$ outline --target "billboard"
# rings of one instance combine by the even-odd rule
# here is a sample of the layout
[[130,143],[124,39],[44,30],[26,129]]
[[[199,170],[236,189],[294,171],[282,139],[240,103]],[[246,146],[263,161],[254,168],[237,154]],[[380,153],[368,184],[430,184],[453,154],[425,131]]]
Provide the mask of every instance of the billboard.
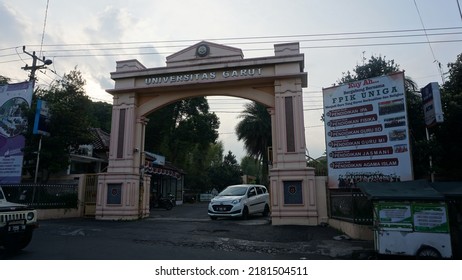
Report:
[[33,134],[38,134],[46,136],[50,136],[49,130],[50,116],[49,108],[48,107],[46,101],[40,100],[40,98],[37,102],[36,112],[34,121]]
[[439,86],[437,82],[433,82],[421,89],[421,91],[423,104],[423,108],[425,120],[425,123],[428,128],[438,123],[442,123],[444,120],[441,101]]
[[22,82],[24,83],[9,84],[0,86],[0,184],[11,183],[20,183],[21,179],[23,159],[23,150],[25,143],[25,138],[22,133],[27,129],[28,122],[24,110],[30,107],[33,90],[33,82]]
[[411,157],[409,147],[409,135],[404,84],[404,72],[399,72],[391,75],[372,78],[323,89],[323,94],[326,148],[328,167],[328,186],[332,188],[347,188],[356,187],[357,182],[382,182],[405,181],[413,179]]

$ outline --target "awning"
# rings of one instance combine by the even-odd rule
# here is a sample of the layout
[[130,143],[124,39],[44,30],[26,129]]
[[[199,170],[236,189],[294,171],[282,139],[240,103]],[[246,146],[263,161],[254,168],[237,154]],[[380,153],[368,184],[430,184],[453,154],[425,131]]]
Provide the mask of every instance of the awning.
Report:
[[444,194],[436,190],[430,183],[425,180],[414,180],[416,181],[394,182],[361,182],[356,184],[368,198],[372,200],[444,200],[445,198]]

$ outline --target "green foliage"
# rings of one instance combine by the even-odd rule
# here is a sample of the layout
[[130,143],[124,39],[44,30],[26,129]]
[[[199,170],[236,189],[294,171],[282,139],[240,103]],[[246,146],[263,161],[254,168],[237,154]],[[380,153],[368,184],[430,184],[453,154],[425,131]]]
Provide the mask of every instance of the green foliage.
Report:
[[243,140],[245,149],[249,155],[261,160],[263,166],[262,173],[262,184],[268,185],[268,148],[272,145],[271,122],[271,118],[265,106],[255,102],[247,103],[243,112],[238,117],[243,119],[237,124],[235,129],[238,139],[239,140]]
[[309,158],[311,159],[307,162],[307,166],[315,169],[315,174],[318,176],[327,176],[328,171],[327,170],[327,159],[324,155],[323,157],[317,159]]
[[354,74],[349,71],[343,73],[343,77],[338,81],[341,84],[351,82],[357,80],[361,80],[374,77],[385,75],[396,72],[399,72],[399,65],[395,64],[394,60],[387,60],[383,57],[379,56],[380,57],[371,56],[367,63],[361,65],[357,65],[354,69]]
[[432,148],[431,152],[433,159],[433,163],[437,177],[443,180],[462,180],[462,160],[462,145],[460,144],[462,141],[462,53],[457,56],[455,63],[448,63],[449,73],[448,79],[443,85],[441,92],[441,98],[444,115],[444,123],[428,129],[433,136],[431,142]]
[[208,152],[218,138],[219,119],[214,113],[209,112],[209,105],[204,97],[197,98],[183,100],[169,105],[154,112],[147,117],[150,119],[146,129],[146,136],[145,140],[146,150],[155,152],[164,155],[169,162],[185,171],[187,175],[185,178],[185,186],[189,189],[200,191],[207,190],[210,185],[207,173],[210,162],[217,159]]
[[[70,152],[77,149],[79,145],[91,142],[91,136],[88,129],[91,127],[90,116],[91,101],[85,94],[84,88],[85,82],[81,74],[78,70],[75,69],[68,74],[65,74],[62,80],[55,81],[48,89],[37,89],[34,96],[28,119],[30,124],[33,124],[34,117],[37,99],[41,99],[46,101],[50,110],[50,119],[49,128],[51,137],[43,137],[40,158],[40,177],[42,182],[46,182],[51,174],[66,170],[70,162]],[[25,168],[31,175],[35,174],[36,153],[39,143],[40,136],[32,134],[32,125],[30,125],[26,136],[25,161]]]
[[261,162],[257,159],[253,157],[249,156],[245,156],[241,161],[241,169],[243,174],[253,176],[257,178],[257,182],[261,182],[262,170],[262,166]]
[[228,151],[228,154],[223,158],[223,162],[221,164],[217,164],[210,167],[208,171],[208,174],[211,181],[211,186],[219,191],[223,190],[226,186],[243,183],[241,178],[242,174],[239,164],[236,159],[235,155],[233,155],[231,151]]
[[104,102],[91,102],[89,105],[89,119],[91,127],[96,128],[100,128],[107,132],[111,132],[112,110],[112,104],[111,104]]

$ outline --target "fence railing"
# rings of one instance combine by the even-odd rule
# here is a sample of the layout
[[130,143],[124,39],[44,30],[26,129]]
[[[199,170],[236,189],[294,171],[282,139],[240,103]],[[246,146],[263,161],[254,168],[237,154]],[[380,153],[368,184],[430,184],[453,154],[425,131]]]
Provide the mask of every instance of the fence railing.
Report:
[[372,225],[373,219],[373,207],[372,203],[359,189],[355,188],[349,189],[328,189],[328,195],[329,199],[328,203],[329,207],[329,216],[336,219],[341,220],[347,221],[352,223],[366,225]]
[[69,209],[78,207],[78,185],[74,184],[13,184],[9,185],[1,185],[2,188],[8,201],[28,205],[37,209],[42,209],[65,208]]

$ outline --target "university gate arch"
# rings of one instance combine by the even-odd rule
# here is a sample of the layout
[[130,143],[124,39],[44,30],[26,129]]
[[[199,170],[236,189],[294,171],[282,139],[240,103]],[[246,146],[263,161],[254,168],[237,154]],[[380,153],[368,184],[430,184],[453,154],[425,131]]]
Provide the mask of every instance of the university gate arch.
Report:
[[269,169],[272,217],[272,225],[289,224],[314,225],[319,224],[314,171],[306,166],[302,90],[307,84],[307,73],[303,72],[304,66],[304,55],[300,54],[299,43],[279,44],[274,46],[275,56],[245,59],[241,49],[203,41],[167,57],[166,67],[148,69],[136,60],[117,61],[116,70],[110,74],[115,83],[114,89],[107,90],[114,96],[108,171],[99,175],[96,214],[96,219],[114,220],[143,218],[149,215],[149,193],[150,177],[144,174],[144,145],[146,117],[149,113],[161,107],[178,100],[199,96],[223,95],[240,97],[256,101],[267,106],[271,116],[272,126],[272,164]]

